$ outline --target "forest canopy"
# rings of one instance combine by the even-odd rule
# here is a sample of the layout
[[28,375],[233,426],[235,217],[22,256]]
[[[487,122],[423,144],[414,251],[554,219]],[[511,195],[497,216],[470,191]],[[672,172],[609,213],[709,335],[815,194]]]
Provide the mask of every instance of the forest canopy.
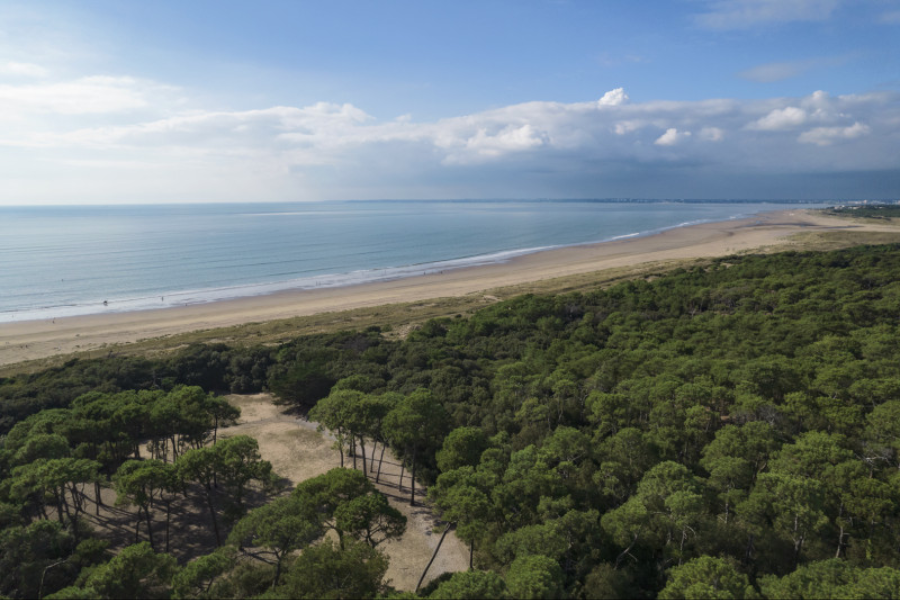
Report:
[[[431,320],[401,341],[388,340],[376,329],[301,337],[275,347],[190,346],[166,358],[116,358],[72,361],[59,368],[0,380],[0,593],[10,596],[147,597],[371,597],[395,594],[383,581],[387,561],[379,546],[386,536],[401,536],[405,524],[371,487],[370,468],[341,470],[285,490],[250,438],[217,439],[217,429],[238,416],[217,393],[272,392],[283,404],[305,410],[333,433],[347,456],[358,438],[389,447],[428,490],[429,500],[470,549],[473,570],[440,577],[418,593],[433,598],[511,597],[529,598],[700,597],[747,598],[900,597],[900,343],[900,246],[871,246],[831,252],[732,257],[587,293],[514,298],[482,309],[472,317]],[[203,506],[219,550],[177,560],[168,551],[166,534],[143,526],[149,511],[165,511],[187,495]],[[135,544],[113,554],[80,517],[101,488],[113,489],[135,509]]]

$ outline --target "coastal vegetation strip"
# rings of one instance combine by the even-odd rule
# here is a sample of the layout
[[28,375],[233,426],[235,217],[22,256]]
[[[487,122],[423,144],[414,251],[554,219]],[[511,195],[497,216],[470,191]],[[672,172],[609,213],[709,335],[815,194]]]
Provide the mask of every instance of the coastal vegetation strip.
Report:
[[[441,576],[419,592],[433,596],[666,597],[725,594],[737,597],[895,597],[900,590],[897,555],[900,501],[896,493],[900,400],[897,316],[900,312],[900,244],[827,251],[730,256],[600,289],[493,301],[472,315],[431,319],[398,340],[376,328],[296,337],[278,345],[195,344],[164,356],[74,360],[58,368],[0,380],[0,426],[6,434],[0,459],[4,528],[0,536],[0,559],[20,566],[4,572],[2,593],[16,596],[56,591],[110,596],[129,565],[145,565],[144,583],[161,594],[201,597],[210,590],[237,596],[303,597],[304,591],[342,585],[328,574],[355,574],[356,598],[384,593],[387,562],[367,526],[352,529],[356,540],[309,546],[319,528],[338,527],[339,502],[380,503],[368,487],[377,446],[390,449],[405,472],[406,502],[420,503],[419,485],[466,545],[472,570]],[[156,455],[177,450],[179,462],[205,531],[230,551],[271,557],[268,563],[201,551],[175,559],[158,548],[131,544],[112,558],[84,521],[84,499],[112,486],[141,504],[135,478],[160,457],[147,455],[138,442],[153,438]],[[350,474],[290,483],[288,495],[267,496],[274,471],[246,435],[216,440],[216,420],[230,414],[211,393],[258,393],[266,389],[292,410],[313,411],[338,442]],[[278,541],[266,527],[278,521],[296,536]],[[38,574],[61,560],[67,563],[41,584]],[[304,514],[308,496],[323,509]],[[242,517],[252,497],[260,507]],[[155,510],[165,510],[165,501],[154,495]],[[24,544],[48,535],[51,544]]]
[[737,224],[706,224],[705,236],[715,233],[713,241],[691,249],[690,228],[670,232],[671,237],[633,239],[616,246],[567,249],[563,255],[540,255],[519,266],[495,265],[488,271],[473,270],[439,277],[410,279],[408,284],[394,281],[390,289],[372,292],[370,288],[348,288],[318,302],[302,294],[247,300],[236,306],[227,302],[188,308],[191,313],[180,313],[181,309],[61,320],[55,323],[0,324],[0,376],[58,366],[73,357],[84,358],[118,355],[158,355],[193,343],[276,344],[297,335],[378,326],[390,337],[400,337],[430,318],[470,314],[493,301],[527,293],[561,293],[608,285],[624,279],[638,278],[709,261],[709,257],[734,253],[766,253],[789,249],[829,250],[865,243],[887,243],[900,241],[900,229],[891,223],[875,222],[859,224],[860,219],[820,219],[811,210],[791,214],[779,213],[742,227]]

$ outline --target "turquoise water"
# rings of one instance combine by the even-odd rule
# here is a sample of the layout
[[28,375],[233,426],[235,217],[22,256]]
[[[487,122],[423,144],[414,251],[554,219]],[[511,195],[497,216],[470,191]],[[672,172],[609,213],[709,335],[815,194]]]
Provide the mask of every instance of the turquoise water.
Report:
[[391,202],[387,201],[284,204],[178,205],[102,207],[0,207],[0,322],[167,307],[270,293],[281,290],[344,285],[395,278],[503,260],[536,250],[640,235],[694,223],[725,220],[798,205],[738,203],[492,202]]

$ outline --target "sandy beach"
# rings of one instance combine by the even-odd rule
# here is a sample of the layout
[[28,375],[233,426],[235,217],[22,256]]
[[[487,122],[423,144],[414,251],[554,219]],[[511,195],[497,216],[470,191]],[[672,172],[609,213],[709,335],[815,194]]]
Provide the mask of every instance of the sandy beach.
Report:
[[437,298],[464,296],[504,286],[645,263],[719,256],[755,250],[782,243],[794,233],[839,230],[866,231],[899,231],[896,226],[828,217],[800,209],[761,214],[750,218],[682,227],[649,236],[545,251],[518,257],[507,262],[448,271],[396,280],[343,287],[281,292],[276,294],[140,312],[115,313],[0,324],[0,366],[8,364],[186,332],[328,312]]

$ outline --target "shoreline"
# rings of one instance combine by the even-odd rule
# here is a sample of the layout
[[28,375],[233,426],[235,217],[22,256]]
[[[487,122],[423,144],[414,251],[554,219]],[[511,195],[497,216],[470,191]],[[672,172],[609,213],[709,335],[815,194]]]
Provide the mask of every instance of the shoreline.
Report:
[[[688,221],[594,240],[497,250],[445,259],[300,276],[284,280],[251,282],[236,281],[211,287],[176,289],[160,287],[154,290],[144,289],[116,297],[72,300],[65,304],[51,304],[0,312],[0,325],[93,316],[159,310],[272,295],[284,292],[297,292],[323,288],[349,287],[372,283],[379,283],[473,267],[507,263],[516,258],[541,252],[586,246],[652,236],[671,230],[718,222],[731,222],[755,217],[763,212]],[[775,212],[794,209],[780,207],[765,212]]]
[[519,255],[506,261],[449,269],[442,272],[334,287],[286,290],[268,294],[156,309],[0,323],[0,366],[10,364],[188,332],[368,307],[447,297],[462,297],[496,288],[646,263],[716,257],[759,249],[781,243],[790,235],[800,232],[839,230],[868,231],[900,231],[896,226],[855,222],[799,209],[762,213],[746,218],[697,224],[667,229],[661,232],[609,241],[556,248]]

